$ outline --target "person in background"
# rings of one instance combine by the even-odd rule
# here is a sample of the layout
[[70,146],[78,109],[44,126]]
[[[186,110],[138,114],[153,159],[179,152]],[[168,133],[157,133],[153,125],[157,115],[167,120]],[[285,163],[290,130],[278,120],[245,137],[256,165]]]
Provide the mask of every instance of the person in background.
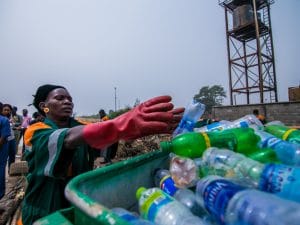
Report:
[[104,109],[100,109],[99,112],[100,121],[103,122],[101,121],[105,121],[109,120],[109,118],[106,113]]
[[32,118],[28,115],[28,111],[27,109],[23,109],[22,112],[23,116],[23,120],[21,125],[22,131],[21,135],[23,139],[22,154],[23,155],[25,150],[24,135],[26,130],[29,125]]
[[263,124],[267,123],[266,122],[265,116],[264,116],[260,114],[258,109],[254,109],[253,112],[253,113],[262,123]]
[[39,87],[34,96],[33,104],[40,113],[45,117],[44,121],[36,123],[28,127],[25,133],[25,157],[28,162],[29,170],[27,177],[28,184],[22,206],[22,221],[24,225],[30,225],[38,219],[48,215],[53,212],[70,206],[64,195],[65,187],[69,180],[82,173],[93,169],[93,149],[102,149],[116,142],[121,139],[130,140],[153,134],[166,133],[171,134],[181,119],[183,114],[184,108],[180,108],[174,109],[170,96],[159,96],[142,103],[131,110],[113,119],[102,122],[92,123],[84,125],[73,118],[73,99],[65,87],[58,85],[47,84]]
[[6,169],[8,154],[8,143],[7,138],[11,135],[10,124],[8,118],[2,115],[3,104],[0,101],[0,200],[5,194],[5,183]]
[[[107,146],[104,150],[103,148],[100,155],[103,156],[104,160],[104,164],[105,163],[111,164],[112,162],[111,160],[116,157],[116,153],[118,149],[119,142],[116,142],[111,145]],[[105,109],[100,109],[99,112],[100,122],[106,121],[110,119],[109,118],[104,110]]]
[[18,147],[20,142],[22,130],[21,125],[23,120],[22,116],[17,113],[18,108],[15,106],[13,106],[12,111],[12,118],[13,128],[16,144],[16,154],[18,151]]
[[37,111],[32,114],[32,119],[29,124],[30,125],[31,125],[38,122],[42,122],[44,118],[42,114]]
[[10,122],[10,126],[11,134],[7,139],[8,143],[8,170],[10,170],[10,165],[15,162],[16,148],[16,142],[13,129],[14,126],[12,121],[12,110],[13,110],[11,105],[9,104],[3,104],[2,113],[2,115],[7,117]]

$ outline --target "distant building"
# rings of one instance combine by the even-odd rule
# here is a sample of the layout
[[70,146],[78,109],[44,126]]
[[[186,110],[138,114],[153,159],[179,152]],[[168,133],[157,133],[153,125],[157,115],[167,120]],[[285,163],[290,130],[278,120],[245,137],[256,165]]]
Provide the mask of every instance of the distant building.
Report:
[[300,85],[297,87],[289,87],[288,89],[288,93],[289,101],[300,101]]

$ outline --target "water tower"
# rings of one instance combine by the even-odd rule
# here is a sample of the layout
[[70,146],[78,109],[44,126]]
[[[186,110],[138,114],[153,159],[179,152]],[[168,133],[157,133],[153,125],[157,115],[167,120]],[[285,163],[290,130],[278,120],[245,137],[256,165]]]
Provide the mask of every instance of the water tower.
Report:
[[244,104],[259,103],[278,102],[276,75],[275,70],[274,53],[270,12],[270,5],[274,3],[274,0],[219,0],[219,5],[223,7],[225,11],[226,34],[227,42],[228,69],[229,73],[230,99],[230,105],[236,105],[238,103]]

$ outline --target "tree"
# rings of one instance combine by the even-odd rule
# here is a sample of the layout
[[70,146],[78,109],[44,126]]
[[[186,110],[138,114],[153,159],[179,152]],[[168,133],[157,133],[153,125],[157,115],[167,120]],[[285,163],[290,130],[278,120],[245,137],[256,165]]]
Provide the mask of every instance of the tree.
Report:
[[209,113],[213,112],[212,111],[212,107],[214,106],[218,106],[222,105],[223,98],[227,97],[224,89],[221,85],[213,85],[212,87],[206,86],[202,87],[199,91],[199,93],[194,96],[194,99],[199,102],[206,105],[206,111]]

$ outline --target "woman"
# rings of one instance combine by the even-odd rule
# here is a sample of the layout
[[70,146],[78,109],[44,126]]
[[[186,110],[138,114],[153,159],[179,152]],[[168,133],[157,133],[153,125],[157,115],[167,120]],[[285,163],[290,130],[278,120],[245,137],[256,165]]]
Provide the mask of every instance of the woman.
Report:
[[16,148],[16,142],[14,133],[13,129],[14,125],[13,126],[12,111],[13,109],[11,105],[9,104],[3,104],[2,115],[7,117],[10,122],[10,126],[11,134],[7,139],[8,143],[8,172],[10,169],[10,165],[15,162]]
[[7,139],[11,134],[10,127],[10,123],[7,117],[3,116],[2,113],[2,107],[3,105],[0,101],[0,200],[5,194],[5,183],[6,169],[8,154],[8,143]]
[[93,165],[92,148],[99,149],[103,148],[121,139],[127,140],[158,133],[171,133],[177,125],[181,118],[184,108],[173,109],[173,105],[169,96],[162,96],[151,99],[134,108],[130,111],[114,119],[103,122],[95,123],[84,125],[75,120],[71,117],[73,110],[73,105],[72,98],[66,88],[60,86],[47,84],[38,88],[35,96],[33,104],[37,109],[45,118],[43,122],[36,123],[28,127],[25,134],[25,142],[26,148],[25,155],[29,166],[28,181],[28,185],[25,196],[22,212],[23,225],[30,225],[36,220],[53,212],[69,206],[68,202],[64,196],[64,189],[68,181],[73,177],[92,169]]

